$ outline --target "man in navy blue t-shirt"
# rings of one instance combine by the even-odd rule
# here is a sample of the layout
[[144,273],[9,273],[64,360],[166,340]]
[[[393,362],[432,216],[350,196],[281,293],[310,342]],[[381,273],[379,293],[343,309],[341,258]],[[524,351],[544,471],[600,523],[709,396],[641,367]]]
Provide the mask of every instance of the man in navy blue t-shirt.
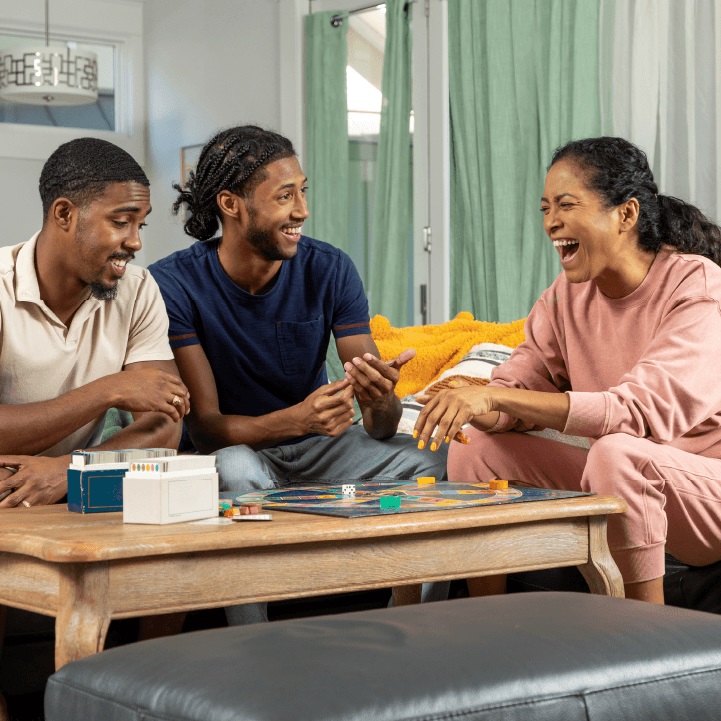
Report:
[[[302,222],[307,218],[306,180],[289,139],[251,125],[222,131],[207,143],[185,187],[175,186],[180,193],[173,210],[187,205],[186,233],[200,241],[150,266],[159,285],[168,310],[170,343],[182,378],[191,393],[191,409],[186,421],[191,443],[201,453],[215,453],[222,490],[240,491],[269,488],[296,482],[411,478],[422,474],[446,478],[446,445],[434,452],[419,450],[409,435],[394,435],[402,412],[394,391],[401,366],[415,355],[407,350],[390,363],[382,362],[370,333],[367,301],[359,275],[348,255],[333,246],[301,235]],[[346,372],[344,379],[328,384],[324,360],[332,332]],[[227,609],[230,623],[265,620],[265,609],[259,603]],[[361,409],[364,426],[353,425],[355,395]]]
[[[402,408],[394,393],[400,367],[415,354],[408,350],[390,363],[381,361],[369,328],[368,304],[359,275],[349,257],[334,246],[300,235],[303,222],[309,215],[306,202],[306,180],[289,139],[251,125],[219,132],[203,149],[197,167],[175,202],[175,212],[185,203],[189,214],[184,231],[200,241],[150,266],[161,289],[170,319],[170,344],[192,400],[186,422],[192,444],[200,453],[216,452],[222,489],[239,491],[273,487],[294,482],[408,478],[423,474],[445,478],[446,446],[433,453],[419,450],[408,435],[395,435]],[[345,379],[328,384],[324,360],[332,332],[346,372]],[[354,395],[362,408],[363,426],[352,425]]]

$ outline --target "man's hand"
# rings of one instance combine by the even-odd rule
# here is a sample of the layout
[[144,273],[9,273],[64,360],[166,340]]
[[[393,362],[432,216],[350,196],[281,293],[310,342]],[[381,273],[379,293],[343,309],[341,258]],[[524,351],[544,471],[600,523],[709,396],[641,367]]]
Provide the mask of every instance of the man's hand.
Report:
[[67,493],[67,472],[69,461],[68,456],[54,457],[9,455],[0,457],[0,465],[17,469],[14,473],[3,468],[0,472],[6,471],[9,475],[0,475],[0,496],[4,495],[7,490],[12,492],[0,502],[0,508],[7,507],[45,505],[55,503]]
[[416,401],[424,405],[416,422],[413,436],[419,440],[418,447],[422,449],[430,443],[430,450],[437,450],[444,441],[448,443],[466,423],[470,423],[482,430],[489,428],[495,423],[497,416],[493,411],[493,391],[485,386],[473,386],[442,390],[432,395],[427,394],[416,397]]
[[12,492],[13,488],[5,488],[3,483],[1,482],[11,477],[15,472],[15,468],[10,468],[0,467],[0,487],[4,488],[0,492],[0,501],[7,497]]
[[344,366],[346,378],[351,385],[358,400],[361,405],[373,405],[386,402],[388,398],[394,395],[394,390],[399,378],[399,372],[401,367],[417,355],[414,349],[405,350],[396,358],[388,362],[384,362],[370,353],[365,353],[362,358],[354,357],[351,362],[346,362]]
[[323,386],[312,393],[303,401],[295,407],[299,414],[299,435],[310,433],[333,437],[339,436],[352,424],[354,416],[353,397],[353,387],[345,380],[340,380]]
[[125,371],[103,378],[111,387],[111,392],[115,394],[112,406],[131,412],[163,412],[176,422],[182,419],[190,411],[190,396],[189,391],[178,376],[155,368],[145,368],[129,372]]

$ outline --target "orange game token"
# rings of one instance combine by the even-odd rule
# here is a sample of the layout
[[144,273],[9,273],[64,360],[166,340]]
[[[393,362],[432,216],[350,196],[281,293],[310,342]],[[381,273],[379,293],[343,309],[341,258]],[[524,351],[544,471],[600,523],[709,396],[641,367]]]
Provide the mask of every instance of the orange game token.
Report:
[[504,490],[508,489],[509,484],[509,480],[493,479],[489,482],[490,490]]
[[241,505],[240,512],[243,516],[244,515],[256,514],[261,512],[261,504],[255,503],[247,503]]

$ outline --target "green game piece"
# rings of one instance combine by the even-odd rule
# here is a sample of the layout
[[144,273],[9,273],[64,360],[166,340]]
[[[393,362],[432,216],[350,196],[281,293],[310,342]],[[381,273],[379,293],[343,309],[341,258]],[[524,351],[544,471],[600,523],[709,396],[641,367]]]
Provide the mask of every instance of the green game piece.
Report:
[[401,504],[401,496],[380,496],[380,509],[395,509],[400,508]]

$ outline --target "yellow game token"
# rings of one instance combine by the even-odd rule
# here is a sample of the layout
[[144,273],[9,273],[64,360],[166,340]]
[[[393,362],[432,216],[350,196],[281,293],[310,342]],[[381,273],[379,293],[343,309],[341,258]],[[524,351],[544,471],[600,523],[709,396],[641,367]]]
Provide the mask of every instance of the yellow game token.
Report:
[[427,477],[418,477],[417,480],[417,484],[420,485],[424,485],[435,484],[436,480],[436,478],[431,476]]

